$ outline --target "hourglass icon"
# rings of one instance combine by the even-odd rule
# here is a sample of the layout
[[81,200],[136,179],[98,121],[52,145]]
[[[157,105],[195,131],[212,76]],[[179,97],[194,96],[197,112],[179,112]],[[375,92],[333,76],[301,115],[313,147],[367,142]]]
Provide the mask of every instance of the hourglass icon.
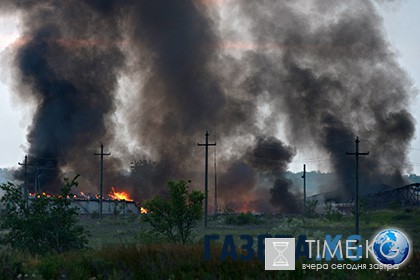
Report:
[[289,242],[273,242],[274,249],[278,252],[278,256],[274,259],[273,266],[287,266],[289,265],[288,261],[283,254],[287,249],[289,244]]

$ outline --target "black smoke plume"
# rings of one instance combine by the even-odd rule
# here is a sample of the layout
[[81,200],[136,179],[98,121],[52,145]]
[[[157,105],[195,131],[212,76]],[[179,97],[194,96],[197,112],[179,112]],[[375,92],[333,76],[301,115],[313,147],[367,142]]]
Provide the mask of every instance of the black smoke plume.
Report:
[[[359,135],[362,151],[369,150],[371,155],[362,159],[363,180],[362,189],[377,183],[403,184],[402,174],[408,170],[407,150],[414,133],[414,121],[407,109],[412,89],[407,75],[399,66],[382,29],[382,20],[378,14],[374,1],[303,1],[243,0],[221,1],[194,0],[54,1],[2,1],[0,5],[3,11],[19,11],[24,21],[22,45],[15,51],[16,90],[22,99],[36,106],[33,122],[28,131],[29,157],[40,160],[45,169],[43,185],[54,191],[63,172],[71,170],[81,174],[86,188],[97,189],[99,158],[92,156],[102,142],[113,154],[106,159],[106,188],[110,190],[111,184],[122,185],[140,199],[163,191],[166,179],[190,178],[201,189],[204,150],[195,143],[203,141],[204,131],[217,132],[217,144],[221,201],[239,210],[245,202],[256,210],[300,212],[297,189],[283,176],[296,152],[312,150],[329,157],[330,167],[337,174],[337,188],[343,199],[351,197],[353,188],[354,158],[345,155],[346,151],[354,152],[354,138]],[[136,160],[130,176],[121,173],[132,160]],[[113,119],[117,113],[122,120],[122,124]],[[128,93],[121,101],[120,92]],[[116,134],[125,128],[124,136]]]
[[247,157],[253,167],[268,180],[273,182],[273,186],[269,190],[271,197],[270,201],[273,206],[280,208],[282,213],[297,213],[301,211],[302,203],[296,190],[293,191],[292,183],[289,179],[285,178],[284,173],[287,171],[288,165],[292,160],[295,155],[295,149],[285,145],[279,140],[273,137],[266,138],[258,138],[252,151],[247,154]]
[[[29,177],[37,176],[43,190],[56,191],[60,184],[61,170],[72,169],[86,179],[86,183],[97,183],[92,174],[98,174],[91,158],[94,150],[102,142],[106,145],[112,138],[112,132],[107,128],[106,117],[115,110],[114,93],[117,83],[117,75],[124,62],[124,56],[116,42],[121,41],[116,19],[111,16],[98,18],[97,12],[89,8],[80,1],[68,1],[64,3],[56,1],[39,1],[35,2],[21,1],[12,2],[21,13],[24,22],[22,46],[17,50],[15,60],[19,78],[16,90],[22,99],[34,103],[36,107],[32,123],[28,131],[27,139],[29,144],[28,157],[31,163],[39,165],[39,171]],[[24,175],[19,172],[20,178]]]
[[[412,92],[411,84],[406,75],[397,64],[388,42],[384,38],[381,19],[378,15],[373,2],[356,0],[343,2],[329,1],[298,1],[280,4],[270,1],[241,1],[242,16],[249,18],[251,23],[250,30],[257,50],[252,51],[252,56],[258,55],[259,59],[253,59],[248,66],[252,75],[261,76],[261,71],[268,72],[268,79],[259,83],[258,88],[271,93],[273,102],[277,102],[279,110],[287,120],[288,140],[300,148],[306,145],[314,145],[330,156],[330,164],[339,179],[336,187],[342,188],[342,196],[347,197],[354,191],[354,158],[343,155],[345,151],[354,152],[354,138],[359,135],[361,142],[361,149],[370,149],[370,156],[360,160],[364,176],[364,189],[370,184],[391,183],[396,186],[403,184],[402,174],[409,168],[407,158],[409,144],[414,134],[414,119],[406,110]],[[262,52],[264,44],[271,49]],[[302,2],[309,3],[305,8]]]

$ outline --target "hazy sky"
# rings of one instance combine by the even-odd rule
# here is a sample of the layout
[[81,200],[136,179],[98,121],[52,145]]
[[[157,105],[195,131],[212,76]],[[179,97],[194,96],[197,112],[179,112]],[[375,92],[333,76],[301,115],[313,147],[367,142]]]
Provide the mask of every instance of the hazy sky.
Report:
[[[25,136],[31,117],[30,107],[19,103],[13,96],[14,95],[12,87],[11,75],[7,66],[8,55],[19,37],[19,21],[17,15],[11,15],[5,16],[0,14],[0,126],[2,132],[0,138],[0,167],[10,167],[17,166],[17,162],[23,160],[26,141]],[[416,92],[420,85],[420,61],[418,57],[420,53],[420,18],[417,13],[420,12],[420,0],[404,0],[402,1],[381,1],[380,11],[384,17],[384,23],[388,40],[391,42],[402,66],[407,72],[412,79]],[[420,174],[420,95],[413,96],[411,111],[416,120],[416,138],[412,143],[410,153],[410,159],[413,166],[413,173]],[[300,170],[303,162],[307,162],[310,170],[322,168],[318,163],[326,159],[314,159],[298,154],[294,162],[290,166],[291,171],[296,171]]]

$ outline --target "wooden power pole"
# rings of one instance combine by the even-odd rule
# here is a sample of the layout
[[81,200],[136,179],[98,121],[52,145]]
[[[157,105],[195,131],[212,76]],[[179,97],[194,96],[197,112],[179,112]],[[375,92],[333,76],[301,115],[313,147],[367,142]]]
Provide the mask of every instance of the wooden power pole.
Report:
[[359,160],[359,156],[362,155],[369,155],[369,152],[363,153],[359,153],[359,145],[360,141],[358,137],[357,137],[355,141],[356,146],[355,144],[356,149],[355,153],[346,152],[346,155],[354,155],[355,157],[355,178],[356,182],[355,205],[355,219],[356,217],[355,224],[355,234],[358,235],[359,233],[359,215],[360,217],[359,208]]
[[102,220],[103,208],[103,157],[106,156],[110,155],[112,153],[104,153],[103,150],[104,146],[101,143],[101,151],[100,153],[96,153],[95,151],[94,155],[98,155],[101,156],[100,163],[100,217]]
[[305,217],[306,213],[306,164],[304,164],[303,167],[303,176],[302,174],[303,182],[303,192],[304,190],[303,197],[303,208],[304,206],[303,211]]
[[214,183],[214,213],[217,214],[218,214],[218,208],[219,210],[218,201],[218,192],[217,175],[217,160],[216,147],[214,150],[214,170],[215,174]]
[[205,136],[205,143],[203,144],[197,143],[198,146],[205,146],[205,177],[204,181],[205,185],[205,206],[204,221],[205,227],[207,227],[208,207],[208,147],[211,146],[216,146],[216,143],[211,143],[213,144],[208,143],[208,138],[209,134],[208,131],[206,131]]
[[27,208],[28,204],[28,193],[27,176],[27,166],[33,166],[33,164],[28,164],[27,160],[27,156],[25,156],[24,163],[19,163],[18,161],[18,164],[24,166],[24,189],[23,196],[25,201],[25,205]]

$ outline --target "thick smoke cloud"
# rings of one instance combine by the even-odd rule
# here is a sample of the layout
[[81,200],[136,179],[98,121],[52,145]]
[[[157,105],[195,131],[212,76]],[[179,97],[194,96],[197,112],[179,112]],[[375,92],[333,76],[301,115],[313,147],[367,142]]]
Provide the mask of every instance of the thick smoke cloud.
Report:
[[111,16],[98,18],[97,12],[90,9],[78,1],[74,2],[45,1],[27,2],[17,1],[13,3],[23,13],[22,17],[25,23],[23,31],[23,44],[17,51],[15,59],[17,73],[20,77],[16,91],[24,101],[35,102],[36,108],[32,124],[29,129],[27,139],[30,145],[28,153],[31,164],[39,164],[39,172],[31,176],[39,176],[38,181],[43,190],[56,191],[60,185],[61,169],[70,168],[81,174],[87,184],[98,182],[94,178],[98,173],[87,153],[93,155],[93,147],[98,147],[102,141],[106,145],[112,138],[112,133],[106,126],[106,116],[115,110],[114,93],[117,83],[117,75],[124,62],[124,56],[116,43],[120,37],[115,18]]
[[196,152],[192,153],[195,143],[202,138],[205,128],[214,128],[217,122],[219,108],[223,108],[225,100],[224,94],[220,88],[217,77],[210,68],[217,50],[217,38],[213,31],[211,19],[206,15],[205,7],[196,6],[195,1],[159,1],[135,1],[131,11],[129,37],[138,58],[147,60],[148,73],[138,95],[131,119],[141,120],[133,125],[133,135],[145,146],[150,147],[152,156],[170,168],[165,176],[161,176],[163,182],[169,177],[176,177],[184,175],[194,162],[190,161],[201,151],[196,147]]
[[[352,196],[353,184],[354,158],[345,155],[345,151],[354,151],[354,138],[359,135],[362,151],[368,149],[371,155],[360,162],[364,173],[362,189],[370,185],[384,183],[396,186],[403,183],[402,174],[408,169],[407,150],[414,133],[414,119],[407,111],[411,90],[410,80],[399,66],[383,34],[381,18],[377,14],[373,1],[304,1],[240,0],[232,1],[155,0],[59,1],[0,1],[3,11],[19,10],[24,20],[23,43],[15,52],[16,89],[22,100],[33,103],[36,108],[33,122],[28,132],[29,158],[38,158],[44,168],[42,185],[54,190],[63,171],[72,170],[81,174],[86,188],[95,189],[98,178],[98,158],[91,155],[101,144],[113,148],[111,157],[106,158],[106,190],[113,184],[129,188],[136,198],[146,198],[163,190],[166,179],[191,178],[197,187],[202,186],[203,149],[195,144],[203,141],[204,130],[217,132],[220,199],[224,206],[240,210],[300,212],[299,191],[283,176],[297,151],[311,148],[328,157],[337,177],[336,188],[344,200]],[[130,96],[122,106],[117,96],[120,77],[128,77]],[[111,120],[117,112],[124,120],[128,140],[116,135],[116,123]],[[138,160],[133,168],[135,174],[128,177],[120,172],[132,160]],[[134,152],[126,147],[133,144],[137,147]]]
[[298,194],[293,192],[292,187],[292,182],[283,176],[287,169],[288,165],[294,157],[295,153],[294,149],[285,145],[280,141],[272,137],[258,139],[252,151],[249,151],[248,158],[252,166],[267,179],[274,182],[269,191],[271,195],[270,203],[274,206],[280,208],[281,212],[286,213],[296,213],[301,211],[301,205]]
[[381,29],[381,20],[375,11],[373,3],[366,1],[315,1],[307,5],[308,13],[302,12],[303,1],[276,6],[273,1],[242,1],[240,5],[243,15],[252,19],[251,32],[256,42],[264,42],[277,48],[261,56],[273,58],[256,60],[249,66],[258,75],[259,69],[268,69],[273,78],[258,87],[270,92],[287,118],[288,140],[301,146],[315,144],[330,156],[331,167],[335,170],[339,181],[338,185],[343,187],[342,194],[347,198],[353,190],[353,181],[354,159],[345,157],[343,151],[354,151],[354,139],[357,134],[362,141],[361,148],[370,150],[371,155],[362,161],[361,167],[365,175],[364,185],[386,183],[397,185],[403,184],[402,172],[407,169],[407,151],[409,143],[414,134],[414,120],[407,110],[411,85],[403,71],[399,68]]
[[295,155],[296,151],[291,147],[286,145],[277,138],[272,137],[258,136],[241,159],[233,160],[229,167],[225,172],[221,174],[220,183],[221,194],[225,199],[225,204],[228,209],[237,209],[243,211],[280,211],[283,213],[298,213],[302,211],[302,203],[300,198],[300,193],[295,189],[291,181],[284,176],[290,163]]

